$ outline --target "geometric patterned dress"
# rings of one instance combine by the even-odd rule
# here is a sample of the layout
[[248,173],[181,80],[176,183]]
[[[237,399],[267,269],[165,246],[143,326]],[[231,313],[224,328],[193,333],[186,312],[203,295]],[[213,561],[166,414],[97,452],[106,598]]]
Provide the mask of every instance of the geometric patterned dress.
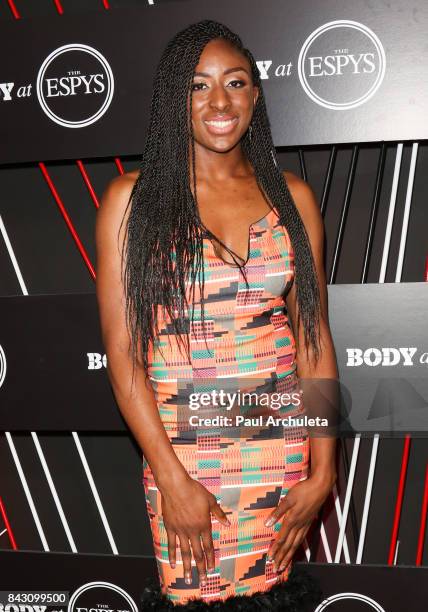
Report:
[[[310,446],[308,434],[301,426],[250,426],[240,429],[224,426],[205,426],[189,427],[189,390],[219,388],[234,383],[247,384],[247,388],[275,388],[276,392],[292,394],[298,389],[295,358],[296,346],[283,297],[284,290],[291,287],[294,277],[294,255],[288,232],[280,223],[277,211],[273,207],[268,214],[250,226],[248,256],[245,266],[249,290],[239,269],[219,258],[210,239],[204,237],[204,298],[206,342],[195,310],[193,324],[189,325],[191,360],[180,350],[169,321],[159,316],[159,334],[149,352],[149,374],[163,423],[177,456],[191,477],[202,483],[216,498],[232,525],[226,527],[211,516],[216,571],[207,575],[207,586],[199,586],[197,569],[192,558],[192,584],[185,583],[179,544],[175,569],[169,567],[167,537],[161,514],[161,498],[148,462],[143,458],[143,482],[162,594],[173,602],[184,604],[194,597],[208,601],[223,600],[232,595],[250,595],[258,591],[268,591],[274,584],[287,580],[292,562],[278,575],[266,557],[270,545],[281,526],[281,520],[269,528],[264,525],[267,516],[294,485],[308,476]],[[279,416],[298,415],[300,409],[290,404],[277,411]],[[199,298],[196,284],[195,302]]]

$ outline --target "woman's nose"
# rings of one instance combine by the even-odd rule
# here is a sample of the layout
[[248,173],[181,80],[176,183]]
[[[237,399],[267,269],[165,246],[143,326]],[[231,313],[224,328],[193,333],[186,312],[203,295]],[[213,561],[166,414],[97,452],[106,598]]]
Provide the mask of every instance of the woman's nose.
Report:
[[218,110],[226,110],[230,105],[230,98],[227,92],[223,86],[217,86],[212,88],[211,92],[210,101],[210,106]]

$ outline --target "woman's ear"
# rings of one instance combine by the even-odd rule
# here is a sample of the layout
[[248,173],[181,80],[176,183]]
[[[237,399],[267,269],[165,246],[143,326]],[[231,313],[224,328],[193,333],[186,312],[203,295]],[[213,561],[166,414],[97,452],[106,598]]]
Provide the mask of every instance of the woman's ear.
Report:
[[255,106],[259,96],[259,87],[257,86],[253,86],[253,94],[254,108]]

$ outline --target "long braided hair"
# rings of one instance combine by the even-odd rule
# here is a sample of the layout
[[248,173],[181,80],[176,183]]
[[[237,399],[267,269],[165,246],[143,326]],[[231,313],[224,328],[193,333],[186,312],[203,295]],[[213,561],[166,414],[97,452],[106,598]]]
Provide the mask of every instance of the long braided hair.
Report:
[[[247,129],[241,140],[242,151],[252,165],[258,186],[278,212],[280,222],[288,231],[294,252],[298,312],[297,329],[303,319],[305,347],[312,346],[315,359],[319,358],[319,332],[320,298],[314,263],[307,234],[277,161],[258,68],[253,56],[238,36],[222,24],[211,20],[203,20],[188,27],[176,34],[167,45],[160,59],[154,81],[151,105],[151,113],[137,179],[133,187],[128,204],[132,203],[125,233],[125,255],[124,284],[127,322],[131,335],[131,348],[134,367],[138,357],[147,373],[149,348],[158,334],[158,305],[162,307],[163,316],[167,315],[180,345],[189,353],[190,320],[194,320],[196,279],[199,284],[202,327],[204,331],[203,237],[207,235],[221,244],[232,255],[248,286],[244,262],[218,238],[204,227],[199,216],[197,204],[194,139],[191,120],[193,75],[203,49],[210,40],[221,38],[227,40],[247,58],[250,64],[253,82],[260,90],[253,114],[251,135]],[[189,319],[189,301],[186,297],[186,284],[190,284],[191,317]],[[190,163],[193,170],[193,191],[190,182]],[[190,95],[189,111],[186,105]]]

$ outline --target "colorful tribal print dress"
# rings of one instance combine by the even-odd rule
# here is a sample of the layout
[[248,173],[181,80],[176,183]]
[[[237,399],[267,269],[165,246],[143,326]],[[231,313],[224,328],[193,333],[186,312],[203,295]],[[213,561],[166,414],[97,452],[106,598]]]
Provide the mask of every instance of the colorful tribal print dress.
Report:
[[[309,443],[307,432],[298,427],[244,427],[237,436],[234,428],[206,426],[189,428],[189,389],[208,389],[210,380],[217,389],[234,381],[252,383],[256,386],[274,384],[276,391],[290,393],[297,389],[296,347],[283,296],[294,280],[294,255],[289,235],[273,207],[268,214],[250,226],[248,259],[245,267],[249,286],[248,291],[241,270],[217,257],[212,241],[204,238],[205,342],[196,309],[190,328],[191,362],[181,351],[167,319],[159,322],[160,333],[150,351],[149,372],[162,420],[177,456],[192,478],[196,479],[215,495],[232,526],[224,526],[211,516],[216,565],[214,573],[208,574],[206,586],[200,588],[196,566],[192,558],[192,584],[185,584],[179,544],[175,569],[169,567],[167,537],[161,514],[161,496],[147,461],[143,459],[143,481],[162,593],[174,602],[182,604],[194,597],[210,601],[234,595],[250,595],[258,591],[266,591],[278,582],[287,580],[292,563],[280,574],[275,573],[267,556],[268,548],[281,526],[281,521],[269,528],[264,525],[267,516],[294,485],[308,477]],[[296,414],[296,409],[290,404],[281,414]]]

